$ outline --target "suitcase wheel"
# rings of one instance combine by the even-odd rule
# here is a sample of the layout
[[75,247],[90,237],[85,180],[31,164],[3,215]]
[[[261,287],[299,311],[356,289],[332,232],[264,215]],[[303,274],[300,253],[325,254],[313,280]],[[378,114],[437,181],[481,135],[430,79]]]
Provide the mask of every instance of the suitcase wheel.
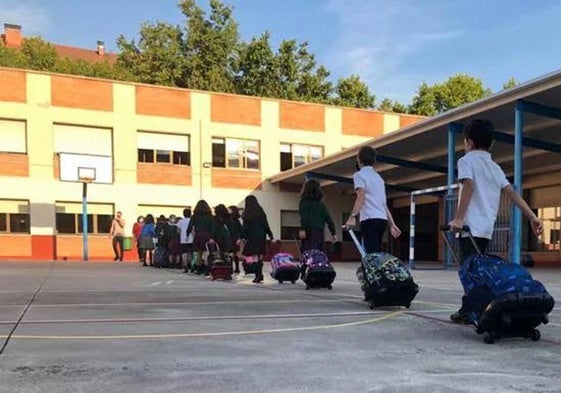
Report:
[[541,334],[539,330],[535,329],[531,331],[529,337],[532,341],[539,341],[541,337]]
[[328,290],[332,290],[332,286],[330,283],[327,287]]
[[310,286],[308,285],[306,285],[306,290],[309,290],[310,288]]
[[369,303],[369,307],[372,311],[376,306],[377,305],[373,302],[370,302],[372,303]]
[[294,284],[297,282],[294,280],[292,280],[291,283]]
[[410,309],[411,305],[411,303],[409,303],[404,306],[408,309]]
[[285,282],[283,280],[279,280],[279,283],[282,284]]
[[497,337],[496,337],[495,333],[491,332],[485,332],[483,335],[483,339],[484,343],[489,344],[493,344],[495,341]]

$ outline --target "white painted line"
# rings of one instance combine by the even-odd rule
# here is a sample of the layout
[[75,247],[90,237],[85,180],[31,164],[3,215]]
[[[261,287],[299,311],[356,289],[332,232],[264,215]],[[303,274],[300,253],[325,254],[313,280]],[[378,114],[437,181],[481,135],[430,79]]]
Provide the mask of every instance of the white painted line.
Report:
[[173,283],[175,281],[172,280],[170,280],[165,283],[168,285],[169,285]]
[[156,286],[162,284],[162,282],[155,282],[148,285],[152,286]]

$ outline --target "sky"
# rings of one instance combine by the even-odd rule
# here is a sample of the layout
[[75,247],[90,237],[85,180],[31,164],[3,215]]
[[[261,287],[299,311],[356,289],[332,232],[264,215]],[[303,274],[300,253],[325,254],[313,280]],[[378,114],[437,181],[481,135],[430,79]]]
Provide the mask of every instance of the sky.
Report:
[[[307,41],[318,62],[330,69],[332,81],[356,73],[366,82],[379,102],[386,97],[409,103],[422,81],[430,84],[440,82],[457,73],[465,73],[482,78],[486,86],[497,92],[510,77],[524,82],[561,68],[561,40],[559,34],[561,15],[561,0],[222,0],[234,8],[234,17],[239,24],[241,39],[248,40],[268,30],[275,46],[284,39]],[[108,50],[116,51],[115,39],[121,34],[134,39],[142,22],[164,21],[181,25],[184,20],[178,9],[176,0],[0,0],[0,23],[22,24],[24,36],[39,35],[51,42],[94,49],[98,40],[105,41]],[[208,0],[196,0],[201,7],[208,8]]]

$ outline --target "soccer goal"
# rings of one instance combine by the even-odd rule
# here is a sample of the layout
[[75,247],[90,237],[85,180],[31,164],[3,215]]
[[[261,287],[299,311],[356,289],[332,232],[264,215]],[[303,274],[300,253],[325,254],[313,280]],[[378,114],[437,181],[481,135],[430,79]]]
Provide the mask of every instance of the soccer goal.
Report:
[[[415,233],[416,219],[415,212],[417,199],[422,196],[431,196],[444,201],[440,205],[444,210],[440,216],[447,222],[438,222],[439,217],[434,218],[437,229],[442,224],[446,223],[452,219],[457,208],[459,188],[458,184],[454,184],[413,191],[410,198],[410,228],[409,251],[409,266],[415,269]],[[488,245],[487,252],[499,254],[507,254],[509,250],[512,205],[506,196],[502,195],[496,220],[492,239]],[[442,254],[444,257],[442,268],[454,268],[454,261],[448,249],[443,245]],[[451,244],[455,246],[456,242],[450,237]],[[437,231],[434,236],[442,236]],[[446,235],[452,237],[453,234]]]

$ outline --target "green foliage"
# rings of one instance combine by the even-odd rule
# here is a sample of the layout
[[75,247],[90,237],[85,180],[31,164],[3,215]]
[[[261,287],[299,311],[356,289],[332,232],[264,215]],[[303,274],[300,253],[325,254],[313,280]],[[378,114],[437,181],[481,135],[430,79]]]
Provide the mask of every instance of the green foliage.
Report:
[[337,96],[334,100],[334,103],[338,105],[359,108],[374,108],[375,96],[371,94],[368,85],[364,82],[361,79],[358,75],[352,75],[345,78],[340,78],[335,89]]
[[39,37],[31,37],[24,40],[21,48],[21,52],[27,60],[27,65],[29,69],[44,71],[48,71],[53,69],[57,61],[57,56],[56,51],[53,45],[45,41]]
[[137,44],[134,40],[128,41],[122,34],[117,40],[117,44],[120,50],[120,54],[117,61],[119,67],[126,70],[135,75],[140,82],[154,84],[185,87],[184,76],[186,64],[183,54],[182,30],[177,26],[173,26],[162,22],[154,24],[147,23],[141,24],[140,37]]
[[481,79],[464,74],[456,74],[444,82],[435,84],[430,86],[425,83],[420,85],[409,109],[411,113],[428,116],[432,116],[471,102],[478,100],[491,94],[491,90],[485,87]]
[[377,108],[378,110],[382,111],[398,113],[406,113],[409,111],[408,110],[407,106],[397,101],[392,100],[388,98],[384,98],[380,103]]
[[506,90],[514,87],[519,84],[518,83],[515,79],[514,77],[510,77],[508,81],[503,84],[503,90]]

